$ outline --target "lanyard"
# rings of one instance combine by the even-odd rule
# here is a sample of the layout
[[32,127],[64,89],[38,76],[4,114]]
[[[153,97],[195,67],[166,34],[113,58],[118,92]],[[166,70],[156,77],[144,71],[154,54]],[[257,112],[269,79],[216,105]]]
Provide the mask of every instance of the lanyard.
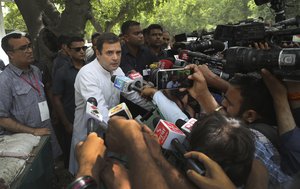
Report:
[[27,83],[34,89],[38,92],[39,96],[41,96],[40,85],[39,87],[38,81],[35,76],[33,73],[34,83],[31,82],[30,77],[29,75],[29,80],[28,80],[23,76],[20,77]]

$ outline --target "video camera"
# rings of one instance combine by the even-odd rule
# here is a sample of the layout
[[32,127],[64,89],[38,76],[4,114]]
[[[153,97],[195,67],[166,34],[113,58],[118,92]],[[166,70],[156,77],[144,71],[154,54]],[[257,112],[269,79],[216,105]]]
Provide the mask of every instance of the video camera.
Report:
[[282,41],[292,41],[292,36],[300,33],[300,28],[285,29],[286,27],[291,25],[300,26],[300,16],[296,16],[295,18],[284,20],[275,24],[271,27],[266,27],[264,23],[259,22],[252,20],[248,20],[242,21],[236,24],[218,25],[214,32],[214,39],[219,41],[228,42],[228,47],[239,46],[247,46],[251,45],[255,42],[268,42],[269,44],[278,45],[280,46]]
[[232,47],[224,51],[224,57],[215,57],[209,56],[199,52],[193,52],[186,50],[182,50],[180,53],[182,58],[185,58],[186,61],[193,64],[207,64],[210,70],[224,79],[228,79],[236,73],[246,73],[251,72],[258,71],[262,68],[266,68],[272,71],[274,74],[287,79],[300,80],[300,48],[268,49],[270,50],[260,50],[247,47]]

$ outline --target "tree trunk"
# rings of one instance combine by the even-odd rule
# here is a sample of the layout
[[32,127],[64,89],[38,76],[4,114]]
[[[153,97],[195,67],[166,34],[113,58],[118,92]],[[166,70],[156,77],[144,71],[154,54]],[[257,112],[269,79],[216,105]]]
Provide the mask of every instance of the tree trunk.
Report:
[[57,45],[57,39],[60,35],[75,36],[84,37],[84,31],[87,20],[90,19],[90,11],[91,9],[90,0],[65,0],[65,9],[61,15],[59,13],[56,9],[53,3],[49,0],[15,0],[16,3],[22,15],[27,27],[35,47],[34,51],[35,59],[46,64],[50,72],[52,69],[52,62],[58,50]]
[[[27,1],[21,0],[15,0],[15,2],[18,7],[19,11],[20,11],[25,22],[28,30],[29,35],[30,34],[32,41],[35,45],[36,47],[36,40],[39,33],[43,27],[42,19],[41,15],[41,11],[42,11],[38,5],[37,7],[36,0],[25,0]],[[35,58],[37,58],[40,56],[39,55],[38,51],[35,51],[34,54]]]
[[57,26],[56,28],[56,32],[62,34],[69,36],[79,36],[83,37],[84,35],[84,31],[87,20],[91,18],[90,16],[91,14],[91,9],[90,0],[66,0],[65,3],[65,9],[62,14],[61,17],[60,21]]
[[300,15],[300,1],[298,0],[286,0],[286,6],[285,11],[286,15],[286,19],[295,17],[296,15]]

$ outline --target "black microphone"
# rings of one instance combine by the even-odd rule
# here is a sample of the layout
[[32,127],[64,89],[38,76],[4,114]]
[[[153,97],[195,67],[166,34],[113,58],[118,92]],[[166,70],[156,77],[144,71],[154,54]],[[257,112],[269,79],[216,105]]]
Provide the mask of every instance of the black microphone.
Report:
[[179,120],[176,120],[175,125],[179,128],[181,128],[186,122],[187,124],[187,122],[181,119],[177,119]]
[[[192,169],[198,173],[202,175],[204,175],[205,174],[204,167],[198,160],[197,164],[196,161],[193,159],[188,158],[186,159],[188,167]],[[177,138],[176,138],[171,141],[171,143],[172,145],[178,153],[180,153],[183,157],[185,153],[187,153],[186,149],[184,147]]]
[[153,125],[154,130],[155,129],[159,122],[161,118],[159,117],[155,117],[156,118],[153,118],[152,123]]
[[[93,117],[89,117],[87,121],[87,135],[88,135],[92,132],[96,132],[97,130],[96,121]],[[90,112],[90,108],[88,104],[89,103],[96,107],[97,107],[97,103],[98,104],[96,99],[94,97],[90,97],[89,99],[88,97],[86,108],[86,113],[89,114],[90,114],[91,110]]]

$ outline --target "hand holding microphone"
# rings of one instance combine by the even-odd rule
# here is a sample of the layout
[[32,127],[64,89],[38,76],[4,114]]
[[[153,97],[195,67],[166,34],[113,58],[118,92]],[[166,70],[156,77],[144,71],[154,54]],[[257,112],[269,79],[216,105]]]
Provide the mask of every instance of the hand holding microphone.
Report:
[[93,132],[96,132],[96,134],[99,130],[100,129],[104,131],[107,129],[107,125],[103,120],[103,118],[98,108],[97,107],[98,104],[96,99],[94,97],[90,97],[87,101],[86,106],[86,110],[87,128],[87,135]]
[[232,182],[228,177],[220,166],[216,162],[212,160],[204,154],[199,152],[195,152],[193,151],[185,154],[186,159],[187,158],[191,158],[196,159],[202,163],[204,165],[206,172],[205,176],[199,174],[192,170],[188,170],[187,173],[188,178],[195,184],[200,188],[205,189],[212,189],[210,188],[219,189],[236,189],[235,185]]

